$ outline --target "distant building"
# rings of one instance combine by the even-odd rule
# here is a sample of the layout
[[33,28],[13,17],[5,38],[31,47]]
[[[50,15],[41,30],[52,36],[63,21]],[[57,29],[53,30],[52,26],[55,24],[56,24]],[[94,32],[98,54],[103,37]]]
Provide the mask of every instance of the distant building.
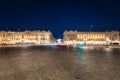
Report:
[[29,31],[19,32],[15,32],[7,31],[9,32],[4,31],[0,31],[0,44],[47,44],[55,42],[55,40],[52,34],[52,32],[48,31]]
[[67,45],[72,45],[82,43],[80,44],[93,45],[104,45],[114,43],[119,43],[119,38],[120,40],[119,36],[120,38],[119,33],[118,31],[113,31],[107,32],[109,31],[103,32],[85,32],[71,31],[65,31],[63,35],[64,35],[63,39],[63,43]]

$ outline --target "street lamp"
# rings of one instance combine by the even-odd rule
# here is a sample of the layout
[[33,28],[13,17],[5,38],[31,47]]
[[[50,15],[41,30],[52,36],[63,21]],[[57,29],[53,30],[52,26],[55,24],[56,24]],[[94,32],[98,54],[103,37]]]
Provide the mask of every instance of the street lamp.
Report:
[[85,46],[86,44],[87,38],[86,37],[85,35],[83,40],[85,41]]
[[110,40],[108,36],[106,39],[107,44],[106,42],[107,47],[108,47]]

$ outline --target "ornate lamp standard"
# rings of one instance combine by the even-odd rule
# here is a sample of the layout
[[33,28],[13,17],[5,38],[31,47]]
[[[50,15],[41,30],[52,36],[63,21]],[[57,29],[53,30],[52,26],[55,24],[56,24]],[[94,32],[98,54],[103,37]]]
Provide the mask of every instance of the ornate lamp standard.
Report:
[[76,47],[76,40],[73,40],[73,47]]
[[108,36],[106,39],[106,47],[110,46],[109,45],[110,40]]
[[85,35],[83,40],[85,41],[84,45],[86,45],[87,38],[86,37]]

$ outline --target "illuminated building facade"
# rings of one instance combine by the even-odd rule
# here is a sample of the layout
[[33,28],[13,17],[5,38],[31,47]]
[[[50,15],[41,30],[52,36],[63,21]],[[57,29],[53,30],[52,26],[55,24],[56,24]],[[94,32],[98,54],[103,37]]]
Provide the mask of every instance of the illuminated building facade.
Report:
[[91,45],[104,45],[114,43],[119,43],[119,32],[118,31],[114,31],[108,32],[109,31],[103,32],[85,32],[71,31],[65,31],[64,33],[63,42],[64,44],[69,45],[79,44],[82,43],[80,44]]
[[0,31],[0,44],[47,44],[55,42],[55,40],[51,32],[49,31],[29,31],[19,32],[15,32],[7,31],[9,32],[4,31]]

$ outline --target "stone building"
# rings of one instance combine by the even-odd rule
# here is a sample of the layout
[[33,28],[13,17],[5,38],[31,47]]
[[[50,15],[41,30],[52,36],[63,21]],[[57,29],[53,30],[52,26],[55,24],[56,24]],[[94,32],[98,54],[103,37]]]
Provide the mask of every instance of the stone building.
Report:
[[112,43],[117,43],[119,40],[119,32],[118,31],[114,31],[108,32],[107,30],[106,35],[110,40]]
[[0,31],[0,44],[47,44],[55,42],[55,40],[52,34],[52,32],[48,31],[31,31],[17,32],[7,31],[9,32],[4,31]]
[[63,35],[64,35],[63,39],[63,43],[67,45],[81,44],[79,43],[83,44],[90,45],[104,45],[114,43],[119,43],[119,32],[117,31],[113,31],[107,32],[109,31],[103,32],[85,32],[71,31],[65,31]]

